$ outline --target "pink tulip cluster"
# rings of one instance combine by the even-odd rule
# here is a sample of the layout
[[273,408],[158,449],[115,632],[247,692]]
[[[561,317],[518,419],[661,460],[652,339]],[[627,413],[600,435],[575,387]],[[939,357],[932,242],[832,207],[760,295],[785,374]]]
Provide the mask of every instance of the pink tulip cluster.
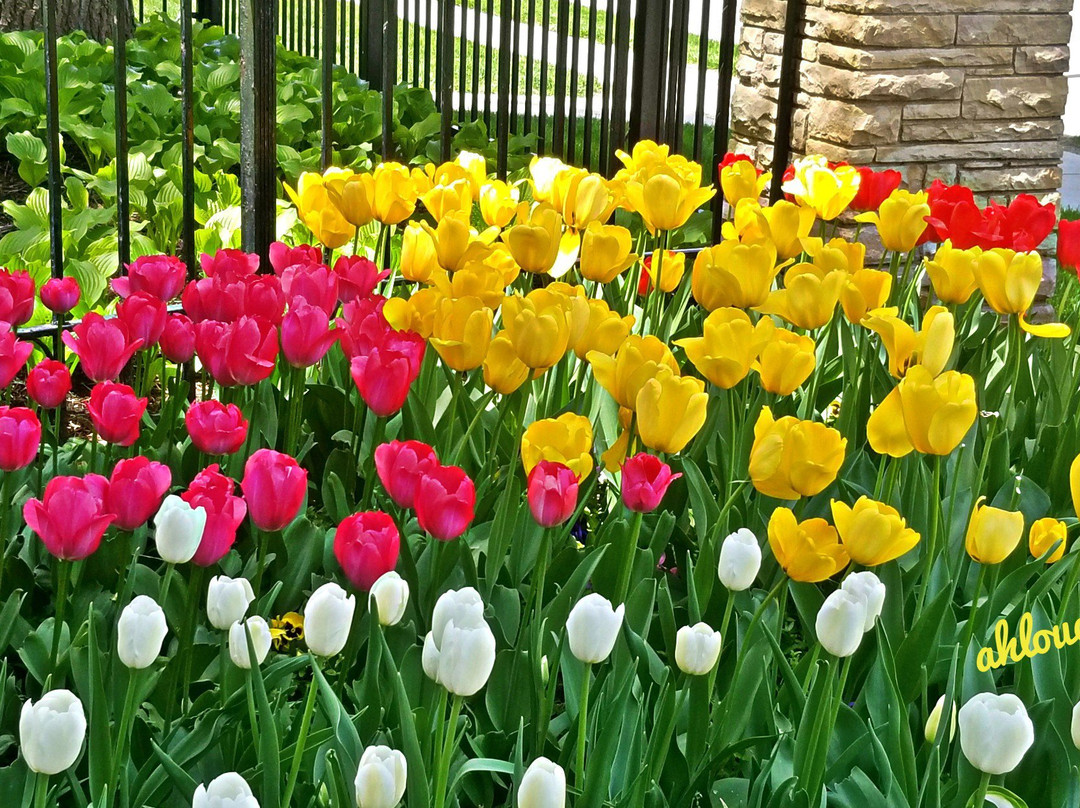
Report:
[[399,507],[415,510],[420,527],[435,538],[444,541],[456,539],[464,533],[475,516],[476,491],[473,481],[459,466],[441,464],[433,448],[425,443],[413,440],[395,441],[379,445],[375,450],[375,465],[377,474],[385,490]]

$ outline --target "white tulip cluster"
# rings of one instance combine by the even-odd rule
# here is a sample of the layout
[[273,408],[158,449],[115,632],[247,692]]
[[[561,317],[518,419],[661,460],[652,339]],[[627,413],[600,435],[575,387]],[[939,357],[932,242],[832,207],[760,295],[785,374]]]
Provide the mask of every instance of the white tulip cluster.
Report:
[[886,593],[885,586],[873,572],[866,571],[850,574],[837,590],[827,597],[819,610],[814,626],[818,640],[828,653],[841,658],[852,656],[859,648],[864,634],[873,628],[882,610]]
[[483,616],[484,604],[478,592],[472,586],[457,590],[451,590],[443,594],[436,603],[432,619],[432,629],[425,638],[422,657],[423,668],[427,676],[441,685],[454,695],[465,697],[472,696],[486,684],[495,662],[495,637]]

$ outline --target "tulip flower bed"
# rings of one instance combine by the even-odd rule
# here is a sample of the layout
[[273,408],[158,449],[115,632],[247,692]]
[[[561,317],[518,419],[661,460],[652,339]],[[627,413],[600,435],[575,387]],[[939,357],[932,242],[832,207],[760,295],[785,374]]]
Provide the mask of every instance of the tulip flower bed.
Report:
[[[64,336],[72,366],[41,357],[18,333],[38,300],[61,316],[76,304],[79,285],[58,279],[37,290],[24,273],[0,272],[0,458],[4,544],[0,585],[0,805],[445,807],[862,806],[1079,806],[1080,556],[1070,543],[1080,499],[1076,277],[1062,271],[1050,321],[1032,312],[1044,270],[1038,248],[1057,226],[1054,208],[1028,196],[980,207],[965,187],[899,190],[900,175],[800,159],[783,185],[789,197],[768,207],[758,200],[770,179],[742,157],[724,160],[720,189],[730,211],[721,242],[694,254],[669,251],[690,216],[714,196],[697,165],[643,141],[612,180],[543,158],[517,183],[490,179],[482,157],[414,169],[386,162],[367,174],[334,168],[288,187],[309,242],[274,243],[266,274],[255,256],[228,249],[204,257],[196,280],[172,257],[141,257],[115,279],[116,316],[89,314]],[[88,380],[93,438],[58,436],[75,369]],[[1080,234],[1060,223],[1059,263],[1076,268]]]

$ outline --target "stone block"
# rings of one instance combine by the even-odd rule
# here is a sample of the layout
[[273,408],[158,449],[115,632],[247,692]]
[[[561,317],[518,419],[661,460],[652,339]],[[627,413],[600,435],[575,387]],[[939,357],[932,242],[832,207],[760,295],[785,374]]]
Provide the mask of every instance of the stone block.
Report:
[[772,140],[776,108],[775,103],[745,84],[740,83],[736,86],[732,101],[732,128],[739,139],[748,141],[761,140]]
[[864,48],[880,47],[895,48],[929,48],[953,46],[956,34],[957,17],[953,14],[925,14],[896,16],[841,12],[819,7],[807,7],[806,12],[806,37]]
[[915,120],[956,118],[960,116],[961,103],[958,99],[953,101],[920,102],[904,104],[902,116],[904,120]]
[[811,99],[808,108],[808,124],[810,135],[831,142],[846,142],[853,146],[869,146],[884,143],[894,143],[899,139],[901,120],[901,107],[895,104],[877,104],[851,103],[829,98],[818,97]]
[[961,98],[964,74],[962,70],[955,69],[931,71],[915,70],[884,72],[869,72],[849,70],[819,63],[802,66],[801,86],[810,93],[843,99],[865,101],[886,100],[917,101]]
[[[821,5],[830,10],[858,13],[910,15],[911,14],[933,14],[942,12],[942,4],[937,0],[821,0]],[[955,13],[980,13],[1013,12],[1017,10],[1016,0],[952,0],[949,4],[949,9]],[[1051,13],[1068,14],[1073,8],[1073,0],[1029,0],[1023,4],[1023,11],[1034,13]]]
[[944,144],[936,143],[903,144],[892,146],[880,146],[877,151],[878,159],[883,162],[921,162],[989,160],[1013,161],[1059,160],[1062,150],[1059,140],[1046,141],[1030,141],[973,143],[969,142]]
[[1003,13],[999,14],[962,14],[957,17],[956,43],[960,45],[992,45],[1001,44],[1024,45],[1060,45],[1068,43],[1070,32],[1067,16],[1060,14],[1032,14]]
[[1066,72],[1069,67],[1069,49],[1064,46],[1022,46],[1015,49],[1015,68],[1017,73],[1024,74],[1038,74],[1042,73],[1059,74]]
[[1061,137],[1063,133],[1063,123],[1061,119],[1044,118],[1028,120],[983,120],[951,119],[904,122],[901,134],[902,141],[927,141],[948,142],[1002,140],[1047,140]]
[[862,70],[887,70],[916,68],[931,69],[954,67],[1001,67],[1012,68],[1014,49],[1008,46],[985,47],[897,48],[864,48],[838,44],[834,42],[821,42],[817,49],[818,59],[826,64]]
[[1064,111],[1067,89],[1066,79],[1061,76],[1021,76],[1006,78],[972,78],[966,81],[963,88],[962,111],[963,117],[971,119],[1008,118],[1060,117]]
[[743,0],[741,11],[744,20],[763,24],[767,27],[776,28],[782,28],[786,12],[786,0]]
[[808,137],[806,143],[806,152],[810,154],[820,154],[833,161],[843,161],[855,165],[867,165],[875,161],[875,148],[852,148],[811,137]]
[[1060,166],[1016,166],[991,169],[978,169],[961,167],[958,176],[958,181],[969,187],[976,193],[996,193],[1000,195],[1006,192],[1028,192],[1053,191],[1061,186],[1062,174]]

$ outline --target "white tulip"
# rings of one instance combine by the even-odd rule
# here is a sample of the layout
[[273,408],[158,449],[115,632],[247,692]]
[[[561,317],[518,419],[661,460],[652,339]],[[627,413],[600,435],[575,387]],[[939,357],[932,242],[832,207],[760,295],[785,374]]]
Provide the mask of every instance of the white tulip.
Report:
[[161,653],[162,644],[168,632],[166,619],[163,609],[152,599],[144,594],[136,597],[124,608],[118,621],[117,632],[118,655],[125,666],[134,669],[144,669],[150,666]]
[[684,626],[679,629],[676,636],[675,661],[680,670],[689,675],[698,676],[708,674],[716,665],[721,649],[721,634],[702,621],[693,626]]
[[958,717],[961,747],[966,759],[979,771],[993,775],[1003,774],[1014,770],[1034,741],[1034,728],[1023,703],[1015,694],[980,693],[973,697],[960,708]]
[[189,562],[199,547],[204,533],[208,513],[202,505],[193,507],[178,495],[170,495],[165,498],[153,519],[155,530],[154,539],[159,556],[168,563],[179,564]]
[[19,724],[20,746],[23,757],[30,769],[41,774],[52,775],[57,774],[71,767],[79,756],[87,728],[86,717],[81,700],[69,690],[59,689],[45,693],[36,704],[30,698],[23,704]]
[[[927,741],[932,744],[935,742],[943,713],[945,700],[945,696],[941,695],[929,715],[924,730],[924,736]],[[951,742],[955,734],[957,720],[955,706],[950,705],[950,728],[949,741]]]
[[524,774],[518,789],[517,808],[564,808],[566,795],[566,776],[563,768],[545,757],[540,757],[533,761]]
[[386,746],[369,746],[363,751],[355,780],[355,795],[358,808],[393,808],[401,801],[406,787],[407,775],[407,760],[401,752]]
[[380,623],[385,626],[394,626],[403,618],[408,602],[410,593],[408,583],[395,571],[389,571],[378,578],[372,586],[369,596],[369,605],[374,601]]
[[623,604],[613,609],[611,602],[598,593],[592,593],[579,600],[570,612],[566,625],[571,652],[581,662],[592,664],[602,662],[607,659],[613,648],[622,624],[625,608]]
[[466,697],[474,694],[486,684],[495,661],[495,637],[483,617],[484,604],[475,589],[467,587],[460,590],[446,592],[438,599],[433,613],[432,630],[425,639],[422,662],[426,674],[453,694]]
[[866,616],[864,626],[864,632],[873,628],[882,611],[886,593],[886,588],[876,574],[870,571],[861,571],[849,575],[842,583],[840,588],[863,601],[866,609]]
[[260,616],[251,616],[244,622],[238,621],[231,626],[229,633],[229,653],[234,665],[244,669],[250,669],[251,663],[248,651],[245,627],[250,634],[256,657],[256,665],[260,664],[265,660],[272,643],[272,637],[267,622]]
[[1080,701],[1074,707],[1072,712],[1071,731],[1072,740],[1075,746],[1080,750]]
[[752,585],[759,571],[762,558],[759,542],[753,532],[746,528],[741,528],[725,538],[721,546],[718,565],[718,577],[723,586],[732,591],[744,591]]
[[210,580],[207,596],[207,613],[209,621],[217,630],[228,630],[235,623],[243,619],[250,603],[254,600],[254,593],[249,581],[244,578],[233,579],[226,576],[216,576]]
[[818,640],[827,652],[838,657],[848,657],[855,653],[861,642],[866,621],[866,606],[863,600],[842,589],[838,589],[827,597],[817,615],[815,628]]
[[350,632],[356,605],[355,597],[349,595],[336,583],[328,582],[313,592],[305,606],[304,615],[304,637],[309,650],[317,656],[330,657],[339,653],[344,647]]
[[194,793],[193,798],[192,808],[259,808],[259,804],[250,787],[240,774],[232,771],[219,776],[212,781],[208,787],[200,784]]

